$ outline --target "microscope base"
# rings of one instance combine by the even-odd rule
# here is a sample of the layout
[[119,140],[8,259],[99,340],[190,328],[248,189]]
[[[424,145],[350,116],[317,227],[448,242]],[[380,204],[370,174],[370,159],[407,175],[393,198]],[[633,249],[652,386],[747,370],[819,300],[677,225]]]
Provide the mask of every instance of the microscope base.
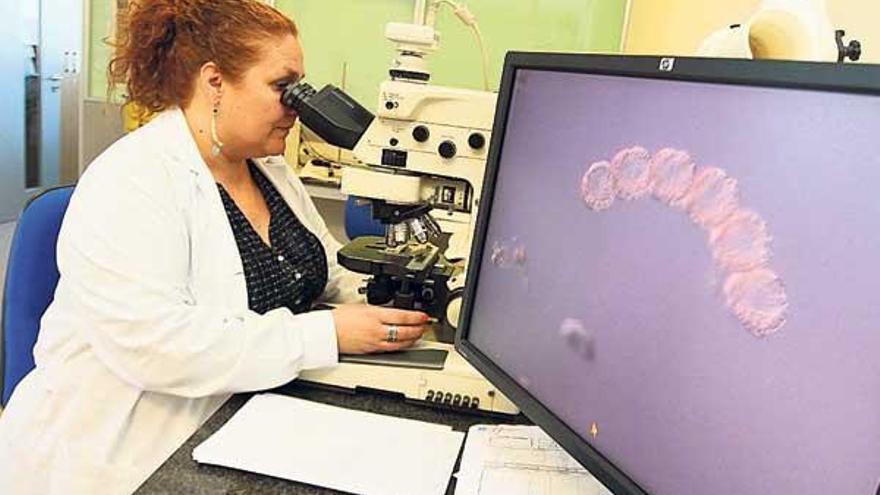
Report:
[[519,413],[519,409],[495,387],[483,377],[455,351],[453,345],[436,342],[423,342],[412,349],[435,349],[449,351],[443,369],[409,368],[385,365],[343,362],[334,367],[304,371],[299,376],[299,380],[350,389],[363,388],[399,393],[411,400],[442,404],[446,406],[458,407],[514,415]]

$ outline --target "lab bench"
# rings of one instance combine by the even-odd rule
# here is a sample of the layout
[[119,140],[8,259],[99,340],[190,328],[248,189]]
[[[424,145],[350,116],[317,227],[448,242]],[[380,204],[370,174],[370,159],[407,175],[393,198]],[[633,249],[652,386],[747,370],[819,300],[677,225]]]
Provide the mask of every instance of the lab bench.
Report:
[[[217,466],[199,464],[192,459],[192,450],[216,431],[240,409],[253,394],[239,394],[232,397],[157,470],[135,493],[139,495],[174,494],[184,493],[193,495],[270,494],[298,494],[320,495],[344,493],[335,490]],[[458,431],[466,431],[471,426],[477,424],[531,424],[527,418],[521,414],[516,416],[497,415],[475,411],[463,411],[451,409],[443,409],[422,403],[409,402],[398,396],[369,391],[354,392],[327,389],[295,381],[270,392],[352,409],[447,425]],[[453,475],[447,488],[447,495],[454,494],[455,479]],[[394,476],[394,470],[391,466],[388,474]]]

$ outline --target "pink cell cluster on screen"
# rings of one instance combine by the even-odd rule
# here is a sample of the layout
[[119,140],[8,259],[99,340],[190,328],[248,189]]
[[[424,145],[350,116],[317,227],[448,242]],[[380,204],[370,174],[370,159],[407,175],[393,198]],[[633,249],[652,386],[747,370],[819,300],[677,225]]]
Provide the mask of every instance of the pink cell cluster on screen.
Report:
[[496,266],[501,268],[524,267],[527,261],[526,247],[515,239],[508,241],[504,241],[494,240],[490,254],[490,261]]
[[616,193],[614,179],[612,175],[610,162],[605,161],[601,161],[592,164],[582,178],[581,183],[581,196],[585,204],[591,209],[598,211],[609,208],[613,203]]
[[699,169],[694,177],[693,183],[683,200],[687,206],[691,219],[700,226],[704,228],[709,228],[719,223],[732,214],[739,206],[737,182],[733,179],[729,178],[723,170],[713,167]]
[[695,165],[688,153],[670,148],[664,148],[656,153],[651,161],[651,172],[653,179],[653,193],[655,198],[671,206],[684,208],[683,198],[692,185],[695,171]]
[[651,156],[647,150],[638,146],[619,151],[611,161],[611,170],[617,192],[618,197],[625,200],[631,200],[640,198],[650,193],[652,185],[651,164]]
[[770,243],[771,239],[767,231],[766,224],[756,213],[745,209],[738,209],[722,222],[711,229],[709,236],[709,242],[714,258],[726,272],[734,272],[751,270],[767,263],[770,258]]
[[505,251],[503,246],[496,240],[493,244],[490,255],[490,259],[492,263],[497,266],[502,266],[506,263],[505,256]]
[[565,318],[561,323],[559,329],[559,334],[564,340],[570,349],[583,359],[592,360],[595,358],[595,333],[585,328],[581,320],[574,318]]
[[[675,209],[684,210],[696,226],[705,231],[713,258],[726,277],[723,290],[727,307],[753,335],[760,337],[774,333],[784,325],[789,307],[783,281],[769,268],[771,239],[765,221],[756,213],[741,206],[737,181],[717,167],[697,167],[688,152],[671,148],[662,149],[651,156],[645,148],[634,146],[619,151],[610,161],[599,161],[592,164],[581,179],[580,196],[591,210],[600,211],[610,207],[616,197],[627,200],[640,198],[650,194],[657,200]],[[566,320],[559,330],[567,340],[579,335],[576,324]]]
[[788,304],[783,283],[773,271],[767,268],[760,267],[749,271],[731,273],[724,282],[724,292],[728,306],[746,327],[756,335],[761,336],[770,334],[781,328],[785,321]]

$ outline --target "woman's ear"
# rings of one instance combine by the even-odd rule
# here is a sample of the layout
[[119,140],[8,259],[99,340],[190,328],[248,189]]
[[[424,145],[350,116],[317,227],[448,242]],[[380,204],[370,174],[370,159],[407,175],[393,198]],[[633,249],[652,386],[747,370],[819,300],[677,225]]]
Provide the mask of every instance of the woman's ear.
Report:
[[222,94],[224,80],[223,76],[215,62],[207,62],[200,67],[199,80],[199,88],[211,103],[215,105],[219,104],[220,97]]

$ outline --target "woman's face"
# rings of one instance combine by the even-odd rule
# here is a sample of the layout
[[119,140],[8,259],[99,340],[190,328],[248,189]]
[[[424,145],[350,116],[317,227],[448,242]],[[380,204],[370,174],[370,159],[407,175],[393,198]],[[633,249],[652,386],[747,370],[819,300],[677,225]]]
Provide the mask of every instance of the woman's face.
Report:
[[238,157],[251,158],[283,154],[287,136],[297,117],[296,113],[281,103],[282,90],[287,84],[298,81],[304,75],[302,50],[296,37],[288,36],[264,45],[260,60],[242,75],[241,80],[224,86],[219,109],[218,132],[225,151]]

